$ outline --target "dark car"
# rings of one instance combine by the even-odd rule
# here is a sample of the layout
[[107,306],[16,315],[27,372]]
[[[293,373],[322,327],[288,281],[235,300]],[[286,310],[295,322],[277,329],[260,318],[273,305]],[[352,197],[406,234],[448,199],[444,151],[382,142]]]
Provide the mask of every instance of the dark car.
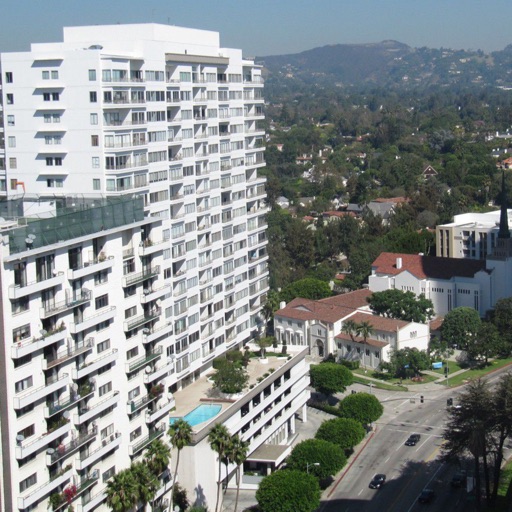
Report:
[[431,489],[425,488],[420,494],[418,501],[421,503],[426,503],[424,504],[430,503],[433,499],[435,494],[433,490]]
[[419,434],[413,434],[409,436],[410,437],[406,440],[405,445],[408,446],[415,446],[419,441],[421,437]]
[[463,472],[456,472],[452,478],[451,483],[451,487],[458,488],[463,487],[466,483],[466,474]]
[[374,489],[380,489],[384,484],[386,480],[386,475],[384,474],[376,474],[371,481],[369,485],[369,488]]

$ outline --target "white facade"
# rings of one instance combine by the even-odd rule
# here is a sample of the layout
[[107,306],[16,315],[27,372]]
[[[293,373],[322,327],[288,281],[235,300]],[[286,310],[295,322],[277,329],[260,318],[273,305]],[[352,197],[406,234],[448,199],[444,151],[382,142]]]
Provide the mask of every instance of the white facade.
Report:
[[[94,489],[77,497],[75,511],[106,510],[102,489],[111,472],[121,470],[142,453],[145,440],[164,431],[173,393],[209,369],[213,357],[247,342],[260,324],[259,314],[268,288],[264,178],[257,175],[263,162],[263,104],[261,70],[237,50],[220,48],[218,33],[177,27],[149,24],[65,28],[63,43],[34,44],[29,52],[1,54],[6,170],[0,169],[0,193],[8,197],[39,195],[28,213],[46,215],[44,208],[71,206],[69,198],[138,195],[146,216],[137,226],[119,226],[114,237],[105,225],[105,249],[97,252],[96,232],[83,241],[73,236],[67,243],[26,248],[14,258],[27,264],[22,296],[8,295],[15,287],[14,261],[4,257],[3,296],[6,384],[10,405],[18,398],[18,410],[35,403],[34,410],[18,418],[8,411],[2,417],[5,510],[47,510],[48,495],[97,468]],[[63,399],[86,374],[97,377],[91,406],[115,407],[118,412],[80,415],[80,404],[70,407],[70,421],[48,436],[45,400]],[[87,450],[96,454],[86,465],[75,452],[47,466],[45,450],[57,441],[70,442],[72,433],[86,427],[92,436],[94,420],[96,433]],[[90,270],[97,264],[110,275],[107,290],[101,296]],[[29,345],[36,353],[32,360],[14,368],[27,354],[16,351],[17,343],[40,336],[45,338]],[[41,253],[55,255],[45,265],[56,273],[42,279],[35,269],[35,257]],[[84,352],[46,370],[59,354],[84,342]],[[104,380],[113,382],[111,404],[97,394]],[[84,270],[71,270],[78,256],[68,254],[69,245],[80,247]],[[165,390],[153,411],[151,389],[161,383]],[[14,302],[27,299],[30,313],[13,314]],[[35,431],[23,439],[16,447],[16,434],[35,423]],[[72,297],[82,297],[83,317],[76,318]],[[45,486],[56,466],[64,470],[70,462],[72,468]],[[15,394],[16,383],[32,376],[31,385]],[[109,338],[111,348],[100,357],[98,349]],[[106,335],[94,333],[109,320]],[[103,440],[103,430],[115,421],[115,426]],[[109,442],[120,448],[110,457]],[[56,336],[41,335],[62,326]],[[18,470],[19,450],[26,464]]]

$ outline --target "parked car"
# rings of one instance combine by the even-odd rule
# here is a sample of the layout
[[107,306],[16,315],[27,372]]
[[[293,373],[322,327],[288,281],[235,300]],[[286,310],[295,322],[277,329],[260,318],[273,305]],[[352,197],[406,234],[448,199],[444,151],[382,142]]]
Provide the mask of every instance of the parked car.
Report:
[[421,437],[420,434],[411,434],[404,444],[407,446],[415,446],[419,441]]
[[419,496],[418,501],[425,504],[430,503],[434,498],[435,494],[433,489],[426,488],[424,489],[423,489]]
[[451,481],[451,486],[455,488],[459,488],[465,486],[466,484],[466,473],[462,471],[455,473]]
[[374,489],[380,489],[384,484],[386,480],[386,475],[384,474],[376,474],[371,481],[369,485],[369,488]]

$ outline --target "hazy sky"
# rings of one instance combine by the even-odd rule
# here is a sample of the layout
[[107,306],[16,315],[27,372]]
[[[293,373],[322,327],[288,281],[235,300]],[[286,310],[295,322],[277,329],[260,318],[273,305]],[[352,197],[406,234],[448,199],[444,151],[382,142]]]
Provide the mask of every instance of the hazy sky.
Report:
[[220,32],[222,46],[243,49],[245,56],[262,56],[274,54],[294,53],[329,44],[378,42],[387,39],[393,39],[414,47],[439,47],[490,51],[502,49],[512,42],[510,23],[512,16],[512,0],[249,0],[45,0],[2,0],[0,20],[0,51],[13,51],[28,50],[31,42],[61,41],[63,26],[154,22],[216,31]]

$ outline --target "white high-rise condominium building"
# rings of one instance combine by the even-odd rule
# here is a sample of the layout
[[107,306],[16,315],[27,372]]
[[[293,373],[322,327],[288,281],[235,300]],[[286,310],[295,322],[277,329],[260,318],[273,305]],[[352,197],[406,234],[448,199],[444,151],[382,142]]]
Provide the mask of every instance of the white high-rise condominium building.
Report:
[[[104,488],[109,477],[138,458],[151,439],[165,433],[175,394],[198,379],[210,367],[213,358],[231,348],[242,347],[261,326],[261,307],[268,289],[265,178],[258,176],[263,161],[264,120],[261,70],[239,50],[220,48],[218,33],[156,24],[64,28],[64,42],[33,44],[29,52],[1,53],[4,152],[0,150],[0,193],[6,200],[0,214],[7,223],[1,253],[1,328],[5,344],[0,354],[0,370],[3,483],[1,487],[2,510],[47,511],[49,497],[74,483],[80,495],[73,502],[76,511],[106,510]],[[21,228],[19,218],[36,214],[41,220]]]

